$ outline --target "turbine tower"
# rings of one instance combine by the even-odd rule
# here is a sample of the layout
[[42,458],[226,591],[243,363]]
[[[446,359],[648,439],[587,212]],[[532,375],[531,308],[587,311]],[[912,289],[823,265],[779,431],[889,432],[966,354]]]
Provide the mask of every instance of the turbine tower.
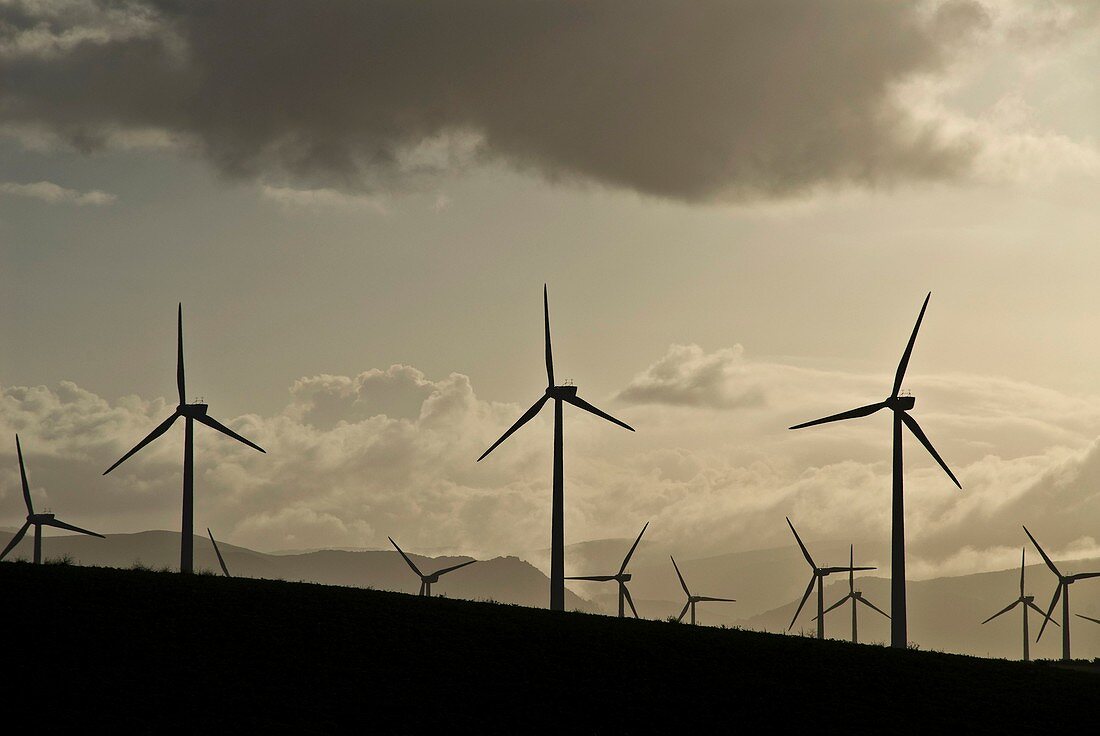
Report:
[[227,578],[232,577],[229,572],[223,557],[210,529],[208,528],[208,535],[212,544],[222,571]]
[[68,524],[57,519],[53,513],[35,513],[31,497],[18,435],[16,435],[17,452],[23,495],[28,514],[24,524],[11,540],[0,555],[0,561],[14,548],[18,545],[32,525],[35,527],[33,560],[34,564],[41,564],[42,558],[41,550],[42,534],[42,526],[50,526],[100,538],[105,538],[103,535]]
[[626,584],[632,579],[632,575],[625,572],[628,564],[642,536],[648,527],[647,522],[624,558],[619,571],[615,575],[605,576],[581,576],[567,577],[568,580],[575,580],[605,582],[616,581],[618,585],[618,617],[623,618],[625,614],[624,607],[624,600],[629,606],[635,618],[640,618]]
[[424,574],[419,569],[397,544],[391,537],[389,540],[412,570],[421,578],[421,586],[417,595],[431,597],[431,585],[438,582],[440,577],[445,574],[474,563],[478,560],[471,560],[449,567],[442,569],[430,574]]
[[185,421],[185,433],[180,572],[193,573],[193,505],[194,477],[193,424],[197,421],[263,453],[263,449],[220,423],[208,414],[208,405],[204,403],[186,403],[183,338],[182,331],[182,303],[178,309],[177,371],[177,386],[179,403],[174,413],[154,429],[147,436],[102,474],[107,475],[130,457],[165,433],[179,417],[183,417]]
[[799,605],[789,626],[788,631],[792,628],[807,600],[813,591],[815,584],[817,589],[817,639],[824,639],[824,614],[823,581],[828,575],[846,571],[852,574],[856,571],[872,570],[877,568],[871,567],[818,567],[800,538],[788,517],[787,522],[800,548],[812,571],[811,578]]
[[[1022,630],[1023,634],[1022,661],[1030,661],[1028,625],[1028,608],[1032,609],[1048,620],[1051,620],[1043,611],[1034,604],[1034,596],[1025,596],[1025,564],[1026,546],[1022,551],[1021,559],[1020,594],[1016,600],[997,613],[983,621],[983,625],[1010,611],[1018,605],[1022,605]],[[1056,622],[1050,621],[1057,626]]]
[[851,643],[858,643],[857,612],[857,603],[861,603],[871,608],[889,619],[890,616],[863,597],[862,592],[855,590],[854,581],[854,572],[860,568],[854,567],[854,546],[850,546],[850,563],[848,568],[849,576],[849,593],[824,611],[824,615],[839,607],[847,601],[851,600],[852,634]]
[[691,625],[696,625],[696,604],[699,602],[736,602],[735,599],[730,599],[702,596],[696,596],[691,593],[682,575],[679,570],[674,558],[670,556],[680,583],[687,597],[687,602],[677,618],[677,622],[681,621],[690,608],[690,621]]
[[575,385],[555,385],[552,355],[547,289],[544,284],[545,359],[547,376],[547,386],[542,396],[487,450],[478,459],[478,463],[517,430],[539,413],[545,403],[553,398],[554,403],[554,439],[550,592],[550,610],[564,610],[565,603],[564,566],[564,489],[563,466],[563,402],[571,404],[629,430],[634,431],[632,427],[595,407],[579,397]]
[[1024,530],[1048,566],[1058,579],[1058,583],[1038,636],[1037,641],[1041,638],[1052,613],[1061,596],[1062,602],[1062,660],[1067,661],[1071,659],[1070,652],[1070,615],[1069,586],[1079,580],[1090,578],[1100,577],[1100,572],[1079,573],[1072,575],[1063,575],[1048,556],[1028,530],[1024,526]]
[[891,570],[891,647],[907,648],[907,641],[903,476],[902,428],[904,424],[927,450],[960,490],[962,486],[929,440],[917,422],[908,412],[916,404],[913,395],[900,395],[901,385],[930,296],[930,291],[925,299],[914,328],[899,364],[890,396],[883,401],[790,427],[796,429],[837,421],[867,416],[883,409],[890,409],[893,413],[892,547]]

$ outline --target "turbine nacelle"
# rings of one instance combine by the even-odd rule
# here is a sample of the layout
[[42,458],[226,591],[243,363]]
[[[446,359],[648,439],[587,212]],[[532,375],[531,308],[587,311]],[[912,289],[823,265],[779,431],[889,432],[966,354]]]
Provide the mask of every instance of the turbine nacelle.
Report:
[[578,387],[574,385],[565,385],[561,386],[548,386],[544,393],[551,398],[565,400],[567,401],[577,396]]
[[55,519],[55,514],[51,513],[33,513],[26,516],[28,523],[34,524],[47,523]]
[[194,419],[195,418],[207,416],[209,405],[204,403],[194,403],[190,404],[181,404],[177,406],[177,413],[182,416]]
[[897,396],[889,398],[885,402],[887,407],[895,411],[907,411],[913,409],[915,404],[915,397],[911,395],[905,395],[903,396]]

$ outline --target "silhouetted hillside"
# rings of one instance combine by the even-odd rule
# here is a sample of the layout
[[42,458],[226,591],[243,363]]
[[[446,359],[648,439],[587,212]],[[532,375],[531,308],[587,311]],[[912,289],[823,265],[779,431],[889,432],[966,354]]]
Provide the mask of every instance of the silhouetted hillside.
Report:
[[329,586],[54,565],[2,563],[0,585],[8,602],[0,611],[11,675],[6,686],[5,726],[14,730],[38,718],[44,730],[109,728],[128,732],[302,732],[679,733],[705,726],[724,730],[820,728],[856,721],[866,733],[920,732],[971,733],[1009,724],[1014,731],[1093,719],[1091,704],[1100,676],[1088,672],[924,652],[910,652],[785,636],[613,618]]
[[[395,550],[355,552],[328,550],[298,554],[265,554],[219,541],[219,545],[231,574],[236,576],[354,586],[415,593],[419,588],[419,581]],[[178,569],[180,538],[177,532],[150,531],[134,534],[118,534],[99,539],[78,535],[51,536],[43,540],[44,559],[71,558],[72,564],[128,568],[138,565],[159,569]],[[479,562],[444,576],[433,588],[434,595],[544,607],[548,599],[549,580],[538,569],[515,557],[500,557]],[[194,562],[196,570],[220,570],[209,538],[194,536]],[[472,558],[466,557],[444,557],[430,558],[410,553],[410,557],[425,574]],[[588,601],[567,591],[567,610],[595,611],[596,607]],[[7,559],[29,558],[33,552],[29,535],[12,551]],[[0,533],[0,549],[11,539],[11,533]]]

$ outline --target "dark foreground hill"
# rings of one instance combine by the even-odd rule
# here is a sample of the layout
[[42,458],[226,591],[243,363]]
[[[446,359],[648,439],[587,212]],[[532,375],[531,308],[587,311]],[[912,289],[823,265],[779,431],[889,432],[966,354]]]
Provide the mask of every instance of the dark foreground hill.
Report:
[[985,731],[1006,723],[1015,731],[1091,717],[1100,674],[926,652],[904,652],[837,642],[573,613],[558,614],[527,608],[322,585],[69,566],[0,563],[6,675],[4,719],[9,728],[36,720],[45,731],[100,725],[132,732],[252,732],[258,729],[301,732],[371,732],[612,733],[671,732],[709,724],[724,732],[770,726],[784,733],[803,726],[835,729],[856,722],[867,733],[935,727],[939,733]]

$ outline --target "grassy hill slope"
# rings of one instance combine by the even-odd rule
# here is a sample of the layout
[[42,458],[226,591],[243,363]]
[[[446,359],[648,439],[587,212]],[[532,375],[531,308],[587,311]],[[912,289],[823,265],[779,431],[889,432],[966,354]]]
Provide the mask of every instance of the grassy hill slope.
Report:
[[68,566],[1,563],[0,580],[6,604],[0,609],[8,664],[6,725],[38,716],[49,729],[96,723],[145,732],[198,730],[250,732],[255,729],[385,732],[448,731],[596,733],[657,732],[709,724],[724,727],[829,725],[855,718],[864,729],[930,726],[976,731],[1006,722],[1018,729],[1087,716],[1100,676],[1088,672],[924,652],[906,652],[793,637],[605,617],[321,585]]

